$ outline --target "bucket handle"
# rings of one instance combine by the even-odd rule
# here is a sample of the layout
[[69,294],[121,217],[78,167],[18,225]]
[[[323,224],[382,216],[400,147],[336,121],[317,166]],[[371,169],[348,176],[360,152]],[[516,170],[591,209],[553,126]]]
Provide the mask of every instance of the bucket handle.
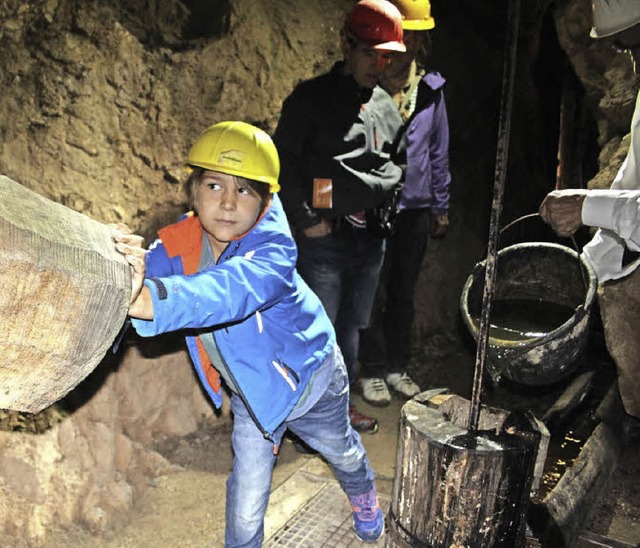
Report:
[[[515,219],[500,229],[499,232],[501,234],[515,225],[524,220],[531,218],[537,217],[541,218],[538,212],[526,214]],[[571,240],[573,245],[573,249],[579,254],[580,250],[575,239],[573,235],[567,238]],[[484,256],[486,256],[489,249],[485,248]]]
[[[506,225],[500,230],[501,234],[521,221],[525,220],[529,218],[537,217],[541,218],[538,212],[527,214],[517,218]],[[575,239],[573,235],[568,237],[571,241],[573,245],[574,250],[579,254],[580,250]]]
[[[487,364],[487,372],[494,383],[498,383],[501,379],[504,372],[508,366],[508,360],[498,358],[496,350],[489,345],[488,351],[490,359]],[[509,353],[509,360],[513,361],[519,359],[532,349],[528,347],[524,346],[520,348],[514,348]],[[589,313],[583,303],[576,307],[574,312],[575,322],[578,323],[582,321]]]
[[[501,234],[521,221],[531,218],[536,217],[541,218],[538,212],[535,212],[521,216],[512,221],[499,230],[500,234]],[[574,251],[580,256],[580,250],[574,236],[572,235],[567,238],[572,241]],[[583,283],[585,289],[589,287],[583,270],[581,267],[580,271]]]

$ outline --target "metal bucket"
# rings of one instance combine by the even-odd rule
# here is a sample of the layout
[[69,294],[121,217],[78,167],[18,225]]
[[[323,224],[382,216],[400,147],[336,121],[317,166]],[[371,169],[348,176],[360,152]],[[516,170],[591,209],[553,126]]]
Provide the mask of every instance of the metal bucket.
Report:
[[[570,248],[554,243],[533,242],[517,244],[499,251],[498,255],[495,291],[490,320],[488,368],[494,379],[502,375],[518,383],[533,386],[547,385],[561,380],[571,374],[579,365],[587,344],[590,313],[596,295],[597,281],[595,273],[589,264]],[[520,331],[513,337],[507,337],[494,326],[494,307],[497,302],[513,305],[511,313],[526,321],[536,322],[535,315],[546,308],[561,307],[569,312],[569,317],[562,318],[548,330],[535,333]],[[464,285],[460,303],[463,320],[473,336],[477,338],[482,304],[485,273],[485,261],[477,264]]]

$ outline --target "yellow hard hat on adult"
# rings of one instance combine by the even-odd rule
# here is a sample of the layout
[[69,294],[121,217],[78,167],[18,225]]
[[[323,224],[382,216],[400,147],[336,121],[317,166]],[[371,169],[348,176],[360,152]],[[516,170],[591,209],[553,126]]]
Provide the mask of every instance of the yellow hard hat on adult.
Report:
[[431,14],[431,5],[429,0],[391,0],[401,13],[402,17],[402,26],[404,30],[429,30],[435,28],[435,21]]
[[594,38],[598,38],[607,37],[630,28],[640,23],[640,2],[637,0],[593,0],[592,4],[593,12],[593,26],[590,35]]
[[268,184],[271,192],[277,192],[281,189],[278,180],[280,169],[280,163],[277,150],[270,136],[262,130],[250,124],[239,121],[224,121],[211,126],[202,132],[189,151],[187,161],[188,165],[241,177]]

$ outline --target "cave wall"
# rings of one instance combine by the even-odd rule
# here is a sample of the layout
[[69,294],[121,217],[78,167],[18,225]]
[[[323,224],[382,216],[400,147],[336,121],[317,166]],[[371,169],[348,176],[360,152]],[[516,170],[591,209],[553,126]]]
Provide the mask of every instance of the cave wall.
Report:
[[[0,9],[0,47],[3,54],[1,83],[6,92],[0,98],[1,119],[0,171],[43,195],[104,222],[124,221],[148,235],[185,208],[180,183],[185,177],[183,162],[190,144],[204,128],[220,120],[240,118],[266,129],[274,129],[281,102],[297,81],[329,66],[338,54],[338,27],[348,1],[325,0],[292,7],[287,1],[255,2],[248,0],[206,3],[220,7],[220,13],[212,15],[212,37],[192,30],[185,5],[178,1],[154,2],[51,0],[43,2],[6,1]],[[305,32],[304,21],[312,22],[314,32]]]
[[[43,195],[102,222],[125,221],[150,240],[158,227],[174,220],[186,208],[180,185],[185,173],[183,162],[191,142],[208,125],[226,119],[242,119],[271,130],[275,127],[280,103],[297,82],[329,67],[338,55],[338,29],[349,2],[335,0],[291,5],[287,1],[157,2],[49,0],[28,2],[10,1],[0,4],[0,79],[4,93],[0,95],[0,172]],[[0,539],[3,545],[15,545],[17,539],[44,543],[48,530],[76,522],[100,532],[117,521],[131,505],[151,476],[169,471],[170,466],[152,447],[166,436],[182,436],[194,431],[202,421],[227,420],[228,408],[216,415],[201,390],[180,340],[142,341],[129,334],[117,355],[107,356],[93,374],[60,403],[61,415],[45,432],[0,432]]]
[[173,466],[152,448],[153,442],[168,436],[184,436],[194,431],[203,420],[217,420],[198,385],[193,382],[193,374],[182,350],[165,351],[162,355],[147,357],[136,347],[131,347],[117,366],[115,356],[109,358],[75,391],[65,400],[59,420],[44,432],[26,433],[0,431],[0,543],[4,546],[40,545],[45,543],[49,531],[75,523],[96,533],[102,532],[122,518],[142,491],[148,488],[148,478],[172,472]]
[[577,0],[572,2],[562,2],[554,13],[559,41],[568,58],[572,68],[582,85],[585,93],[585,103],[597,126],[597,141],[599,149],[597,172],[583,185],[592,188],[608,188],[626,155],[629,145],[629,130],[640,82],[635,74],[628,54],[616,53],[607,41],[590,39],[589,32],[591,25],[590,3],[585,0]]
[[[338,30],[352,0],[318,0],[311,2],[232,0],[114,0],[6,0],[0,6],[0,172],[43,195],[103,222],[124,221],[150,240],[158,227],[174,220],[185,206],[180,184],[185,175],[183,160],[191,142],[205,126],[226,119],[241,119],[273,131],[282,101],[298,81],[327,70],[339,57]],[[44,433],[0,432],[0,529],[7,539],[44,539],[48,529],[78,521],[97,531],[107,529],[133,502],[149,476],[166,472],[170,466],[152,447],[163,436],[184,435],[195,430],[201,421],[225,420],[228,410],[215,414],[199,388],[179,340],[142,341],[130,336],[117,354],[110,356],[61,404],[69,412]],[[459,327],[458,300],[462,286],[474,263],[484,258],[493,181],[507,3],[493,0],[433,0],[435,18],[433,66],[447,77],[446,95],[451,129],[452,202],[450,231],[446,238],[430,242],[417,291],[415,332],[418,341],[443,334],[448,345]],[[504,215],[504,223],[536,210],[541,198],[553,185],[558,91],[562,79],[554,57],[563,50],[586,93],[586,105],[598,128],[601,167],[623,156],[636,87],[628,60],[587,39],[590,23],[589,0],[554,3],[538,0],[524,2]],[[613,166],[600,172],[591,184],[609,184]],[[546,50],[549,35],[558,41],[557,49]]]

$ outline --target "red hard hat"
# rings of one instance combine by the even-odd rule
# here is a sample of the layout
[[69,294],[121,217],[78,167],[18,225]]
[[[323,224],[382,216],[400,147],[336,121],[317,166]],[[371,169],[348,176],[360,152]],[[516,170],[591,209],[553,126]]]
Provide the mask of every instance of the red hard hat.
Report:
[[347,17],[345,25],[345,31],[359,41],[376,49],[405,52],[406,48],[403,42],[402,16],[397,7],[387,0],[360,0],[351,11]]

